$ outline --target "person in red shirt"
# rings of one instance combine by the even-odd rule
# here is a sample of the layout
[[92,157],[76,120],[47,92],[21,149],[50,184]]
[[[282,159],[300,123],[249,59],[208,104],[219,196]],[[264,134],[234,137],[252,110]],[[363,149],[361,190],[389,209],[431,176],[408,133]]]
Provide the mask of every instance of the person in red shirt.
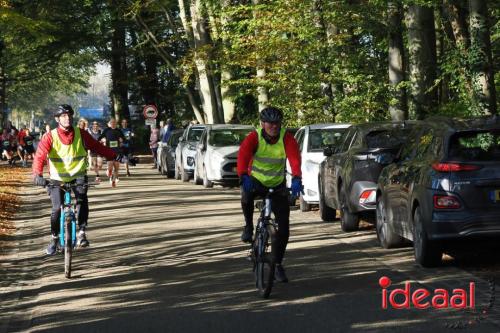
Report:
[[273,202],[272,207],[278,227],[273,253],[276,266],[275,279],[281,282],[288,282],[282,263],[289,237],[289,220],[290,210],[288,196],[288,191],[283,191],[286,186],[285,174],[286,166],[286,159],[288,159],[291,167],[292,177],[292,196],[298,196],[302,190],[301,175],[301,158],[298,144],[293,136],[281,127],[283,115],[280,109],[272,107],[267,107],[260,112],[261,128],[250,133],[241,144],[237,159],[237,173],[240,178],[241,190],[241,204],[245,220],[245,226],[241,238],[243,242],[251,242],[253,233],[253,222],[254,198],[258,196],[265,196],[270,187],[276,189],[276,193],[272,197]]
[[15,164],[14,156],[15,148],[14,149],[15,143],[15,137],[10,134],[8,129],[4,128],[0,137],[0,141],[2,153],[2,155],[6,157],[8,161],[9,165],[14,166]]
[[[44,134],[39,143],[37,148],[32,167],[35,185],[41,186],[45,186],[47,182],[43,177],[43,167],[45,161],[49,155],[49,169],[61,174],[58,175],[50,174],[53,183],[62,182],[56,178],[61,177],[68,171],[62,170],[62,172],[56,166],[55,161],[67,159],[71,160],[76,158],[69,156],[60,156],[52,162],[49,154],[53,149],[58,153],[57,147],[63,147],[71,146],[75,149],[81,150],[79,144],[83,144],[83,148],[87,151],[92,151],[105,157],[110,160],[121,160],[122,156],[117,154],[111,149],[104,146],[97,141],[86,131],[81,130],[72,126],[74,111],[70,105],[64,104],[59,106],[57,110],[54,114],[55,119],[58,125],[57,128]],[[73,176],[71,182],[77,185],[74,190],[77,206],[79,230],[78,237],[78,245],[84,247],[89,245],[85,232],[89,213],[87,191],[87,186],[85,186],[88,181],[86,173],[87,164],[85,163],[82,170]],[[46,250],[47,254],[51,255],[55,253],[57,249],[59,230],[60,229],[59,222],[64,195],[62,190],[51,186],[48,190],[52,202],[51,227],[52,238]],[[75,137],[82,139],[74,142]],[[57,146],[54,146],[54,141],[57,141]],[[78,136],[75,131],[79,132]],[[53,137],[57,134],[57,138]]]

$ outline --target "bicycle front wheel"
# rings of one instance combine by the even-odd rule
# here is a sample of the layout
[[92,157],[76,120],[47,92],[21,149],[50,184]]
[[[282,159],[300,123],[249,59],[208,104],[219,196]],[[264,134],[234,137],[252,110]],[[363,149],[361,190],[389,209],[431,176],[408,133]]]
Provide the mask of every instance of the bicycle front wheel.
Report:
[[273,285],[274,279],[275,265],[273,257],[271,253],[267,251],[268,249],[268,234],[262,235],[262,234],[257,237],[257,249],[256,267],[255,272],[257,289],[259,290],[259,294],[264,298],[268,298],[271,292]]
[[70,278],[71,277],[71,273],[72,251],[73,246],[72,241],[72,220],[70,216],[66,216],[65,219],[65,234],[64,245],[65,243],[64,250],[64,262],[65,274],[66,278]]

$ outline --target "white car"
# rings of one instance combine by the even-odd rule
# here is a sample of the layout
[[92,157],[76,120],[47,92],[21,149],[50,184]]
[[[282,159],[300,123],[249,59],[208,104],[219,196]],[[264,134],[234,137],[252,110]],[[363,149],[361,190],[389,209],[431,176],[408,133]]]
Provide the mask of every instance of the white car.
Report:
[[196,146],[205,128],[205,125],[192,125],[185,129],[183,134],[179,141],[179,142],[175,151],[175,170],[174,175],[175,179],[181,179],[185,182],[188,182],[194,171],[195,158],[196,152]]
[[252,126],[248,125],[234,125],[223,124],[219,125],[207,125],[198,143],[195,163],[194,178],[196,184],[203,184],[205,188],[212,187],[214,183],[223,184],[232,182],[235,183],[238,179],[236,167],[237,154],[241,143],[249,133],[256,129]]
[[[301,161],[302,181],[304,188],[304,194],[300,196],[300,207],[301,211],[309,211],[312,204],[319,204],[318,183],[319,165],[325,158],[323,151],[326,146],[335,146],[339,143],[339,139],[342,135],[351,125],[345,124],[325,123],[327,124],[316,124],[304,126],[299,129],[295,135],[301,154]],[[291,187],[291,169],[287,160],[287,186]]]

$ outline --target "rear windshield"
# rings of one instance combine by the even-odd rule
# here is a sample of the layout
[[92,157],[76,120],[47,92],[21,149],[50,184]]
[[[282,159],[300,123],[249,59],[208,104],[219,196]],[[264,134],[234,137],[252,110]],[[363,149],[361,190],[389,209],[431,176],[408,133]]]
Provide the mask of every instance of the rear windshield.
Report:
[[460,132],[453,135],[450,140],[449,149],[449,159],[463,161],[500,161],[500,130],[492,130],[488,131],[480,131]]
[[253,129],[228,129],[226,130],[214,130],[210,131],[210,134],[208,142],[211,145],[216,147],[235,146],[239,146],[240,144],[245,138]]
[[381,130],[369,132],[366,136],[366,141],[368,149],[369,148],[397,149],[406,141],[409,134],[410,130],[397,129],[399,130]]
[[330,146],[338,146],[341,142],[339,141],[342,135],[348,128],[337,128],[335,129],[318,129],[310,130],[309,135],[308,150],[309,152],[322,151],[325,147]]
[[179,141],[179,139],[182,135],[183,133],[181,132],[177,132],[179,133],[173,133],[169,141],[171,146],[177,146]]
[[198,128],[194,129],[190,129],[188,133],[187,141],[199,141],[200,138],[204,130],[203,128]]

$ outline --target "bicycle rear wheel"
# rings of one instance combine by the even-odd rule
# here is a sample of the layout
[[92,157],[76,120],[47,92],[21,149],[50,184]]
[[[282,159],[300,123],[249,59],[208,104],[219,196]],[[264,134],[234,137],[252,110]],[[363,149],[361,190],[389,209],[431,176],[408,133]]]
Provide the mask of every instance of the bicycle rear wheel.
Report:
[[72,242],[72,220],[70,216],[66,216],[65,219],[65,234],[64,245],[65,243],[64,250],[64,259],[65,277],[70,279],[71,275],[72,250],[73,245]]
[[255,273],[256,281],[256,285],[259,292],[260,296],[264,298],[268,298],[271,292],[273,286],[275,269],[275,263],[272,254],[268,250],[268,242],[269,234],[266,232],[258,235],[256,242],[256,252],[257,250]]

